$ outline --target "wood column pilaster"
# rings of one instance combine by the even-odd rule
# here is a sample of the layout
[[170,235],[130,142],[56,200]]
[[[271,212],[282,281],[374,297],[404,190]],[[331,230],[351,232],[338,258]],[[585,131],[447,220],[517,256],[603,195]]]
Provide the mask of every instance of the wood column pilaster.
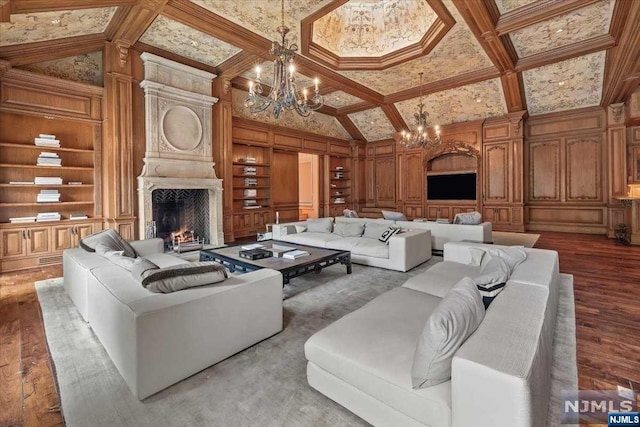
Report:
[[132,90],[133,78],[130,60],[122,61],[122,50],[114,43],[106,42],[104,56],[105,72],[103,152],[103,194],[105,227],[117,229],[125,239],[130,240],[136,238],[134,206],[136,202],[135,195],[136,182],[133,167],[133,107]]
[[625,216],[625,209],[615,197],[627,194],[627,160],[625,114],[625,105],[621,103],[609,105],[607,111],[607,128],[608,168],[609,184],[607,204],[608,208],[608,220],[607,236],[613,238],[614,236],[614,230],[621,223],[625,223],[629,224],[628,220]]
[[217,78],[212,83],[212,95],[218,98],[218,102],[214,105],[212,110],[213,128],[212,142],[213,160],[215,164],[216,175],[223,180],[223,220],[224,240],[230,242],[235,240],[233,226],[233,198],[232,183],[233,179],[232,174],[232,121],[233,117],[232,110],[232,97],[231,82],[224,78]]

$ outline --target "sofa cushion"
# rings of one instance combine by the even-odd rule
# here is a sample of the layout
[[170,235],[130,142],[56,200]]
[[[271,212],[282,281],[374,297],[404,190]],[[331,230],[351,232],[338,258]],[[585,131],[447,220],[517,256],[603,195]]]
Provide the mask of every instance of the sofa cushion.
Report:
[[138,257],[135,261],[132,267],[131,274],[134,279],[139,282],[143,281],[145,277],[153,271],[157,270],[160,268],[158,265],[144,257]]
[[389,228],[389,225],[383,223],[371,222],[366,222],[363,237],[371,239],[379,240],[384,232]]
[[376,258],[389,259],[389,246],[377,240],[367,239],[360,237],[348,237],[337,240],[327,242],[326,247],[332,249],[350,251],[352,255],[358,255]]
[[455,215],[453,224],[477,225],[482,223],[482,218],[480,212],[469,212],[467,213],[459,213]]
[[131,271],[136,260],[135,258],[124,256],[124,251],[119,251],[113,250],[100,242],[95,245],[95,252],[99,255],[107,259],[114,264],[124,268],[129,271]]
[[436,426],[451,426],[451,394],[449,382],[425,389],[413,390],[411,379],[411,366],[418,337],[431,311],[437,306],[441,299],[430,295],[403,288],[396,288],[379,296],[359,309],[345,316],[312,336],[305,344],[305,355],[309,361],[368,395],[425,425]]
[[471,265],[448,261],[443,261],[432,266],[424,272],[412,277],[405,282],[402,286],[408,288],[427,293],[441,298],[445,296],[450,289],[464,277],[473,277],[480,273],[480,267]]
[[352,222],[337,222],[334,226],[333,233],[339,235],[343,237],[361,237],[364,231],[364,222],[360,223]]
[[398,227],[390,226],[383,232],[379,239],[379,240],[387,245],[389,244],[389,239],[394,235],[400,232],[400,228]]
[[333,228],[332,218],[318,218],[316,219],[308,219],[306,223],[307,230],[308,232],[327,233],[331,233]]
[[228,276],[225,268],[220,264],[216,262],[207,261],[205,262],[196,262],[185,265],[179,265],[158,269],[153,269],[144,274],[141,284],[151,292],[160,293],[169,293],[193,287],[217,283],[225,280]]
[[485,309],[479,292],[474,281],[469,278],[463,278],[445,296],[431,314],[425,324],[415,349],[411,372],[413,387],[417,388],[430,387],[450,380],[452,361],[455,354],[468,337],[478,328],[485,314]]
[[293,243],[318,247],[325,247],[328,242],[341,239],[344,237],[331,233],[319,232],[310,232],[306,231],[308,232],[299,233],[291,235],[281,236],[280,240],[288,242]]
[[95,252],[95,246],[99,243],[101,243],[113,250],[118,251],[123,251],[124,256],[135,258],[137,255],[134,249],[120,236],[118,232],[113,229],[107,229],[87,236],[80,240],[79,244],[81,248],[89,252]]
[[157,265],[158,267],[163,268],[181,264],[189,264],[189,261],[179,257],[170,254],[164,253],[156,253],[154,254],[150,254],[145,257],[150,261]]
[[512,246],[510,247],[506,247],[493,249],[489,249],[487,252],[493,257],[497,256],[503,258],[506,262],[509,268],[509,275],[520,264],[527,258],[527,254],[522,246]]
[[405,215],[401,212],[391,211],[381,210],[384,219],[396,221],[406,221],[407,219]]

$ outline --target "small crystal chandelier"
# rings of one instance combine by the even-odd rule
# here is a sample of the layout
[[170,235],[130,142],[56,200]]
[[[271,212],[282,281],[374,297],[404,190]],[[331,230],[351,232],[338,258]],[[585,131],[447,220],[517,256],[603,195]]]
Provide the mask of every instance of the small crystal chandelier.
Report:
[[420,102],[418,105],[419,111],[413,115],[417,123],[417,128],[413,131],[407,131],[403,130],[400,134],[401,138],[399,142],[406,148],[415,148],[431,146],[436,146],[441,144],[440,133],[440,127],[436,125],[435,128],[436,135],[435,139],[431,139],[427,132],[428,125],[427,124],[428,113],[424,111],[423,95],[422,91],[423,73],[420,71]]
[[270,53],[275,56],[273,67],[274,73],[271,91],[268,95],[264,96],[260,76],[261,69],[256,66],[256,82],[249,81],[249,94],[246,99],[244,105],[253,114],[264,111],[273,104],[274,108],[273,112],[276,119],[280,116],[283,109],[294,110],[301,116],[306,117],[323,106],[324,102],[323,97],[319,94],[318,79],[314,79],[315,87],[315,93],[309,100],[309,93],[307,87],[302,90],[301,97],[297,90],[294,75],[295,71],[294,56],[299,47],[293,42],[287,48],[286,35],[290,30],[284,23],[284,0],[282,0],[282,25],[277,28],[277,32],[281,35],[282,44],[273,40]]

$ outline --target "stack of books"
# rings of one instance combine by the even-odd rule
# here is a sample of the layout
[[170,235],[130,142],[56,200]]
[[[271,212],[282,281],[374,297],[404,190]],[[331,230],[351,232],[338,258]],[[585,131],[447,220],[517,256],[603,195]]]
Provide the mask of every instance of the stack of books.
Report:
[[54,190],[41,190],[39,194],[37,196],[37,202],[40,203],[44,203],[59,202],[60,200],[60,195],[58,190],[52,189]]
[[256,162],[256,158],[254,157],[246,157],[243,159],[241,159],[241,162],[249,164],[255,164]]
[[61,166],[61,160],[57,153],[47,152],[41,152],[37,160],[37,166]]
[[15,217],[13,218],[9,218],[10,223],[23,223],[34,222],[36,221],[36,217]]
[[341,197],[336,197],[334,201],[334,203],[339,204],[344,204],[345,202],[345,198]]
[[61,220],[61,216],[59,212],[46,212],[42,213],[38,213],[36,219],[37,222],[58,221]]
[[35,177],[35,184],[38,185],[62,185],[62,178],[60,177]]
[[73,213],[69,215],[69,219],[71,220],[75,220],[88,219],[88,215],[84,214]]
[[60,146],[60,142],[56,137],[55,135],[45,134],[39,134],[39,136],[35,138],[34,139],[35,145],[37,146],[50,147],[59,148]]
[[310,255],[309,252],[301,250],[292,250],[294,251],[290,251],[283,254],[282,257],[288,259],[295,259]]
[[32,181],[10,181],[9,184],[12,185],[34,185],[34,182]]
[[244,181],[246,187],[255,186],[257,186],[257,178],[245,178]]
[[344,177],[344,172],[336,172],[335,175],[335,179],[343,179]]
[[245,166],[244,168],[243,166],[243,171],[244,175],[248,175],[253,176],[257,175],[257,168],[252,166]]
[[248,198],[257,196],[257,190],[255,189],[245,189],[244,192],[244,197]]
[[243,200],[243,208],[246,209],[257,209],[262,207],[256,203],[258,202],[254,199],[246,199],[248,200]]

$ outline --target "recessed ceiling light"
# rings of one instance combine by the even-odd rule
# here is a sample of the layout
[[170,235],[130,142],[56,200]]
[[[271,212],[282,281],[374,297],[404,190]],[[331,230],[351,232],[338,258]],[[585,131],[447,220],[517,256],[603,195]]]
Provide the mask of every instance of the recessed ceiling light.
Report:
[[50,22],[55,25],[60,24],[61,20],[59,19],[55,19]]
[[476,101],[477,103],[481,103],[482,101],[483,100],[479,97],[475,99],[477,100]]
[[559,86],[563,86],[565,85],[565,81],[559,81],[558,84]]
[[198,45],[198,42],[192,40],[191,42],[190,42],[193,47],[194,45],[194,47]]
[[562,28],[558,28],[556,31],[556,33],[560,33],[564,31],[563,30]]
[[376,122],[372,121],[369,123],[373,125],[373,124]]

